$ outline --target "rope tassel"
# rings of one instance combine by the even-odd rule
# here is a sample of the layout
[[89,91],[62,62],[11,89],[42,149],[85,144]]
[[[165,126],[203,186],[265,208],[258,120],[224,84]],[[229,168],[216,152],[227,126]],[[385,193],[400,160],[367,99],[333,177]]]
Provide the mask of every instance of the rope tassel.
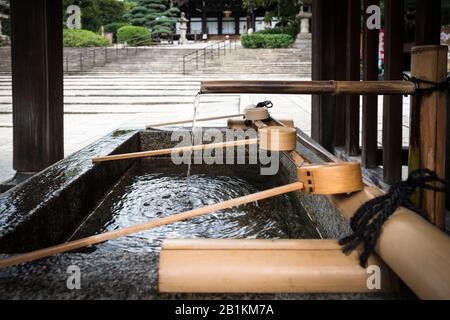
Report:
[[[396,184],[391,187],[388,193],[370,201],[361,206],[351,220],[350,224],[353,234],[340,240],[344,254],[349,254],[355,250],[361,245],[363,245],[363,250],[359,255],[360,264],[363,268],[367,268],[367,262],[370,256],[374,251],[376,244],[381,232],[382,226],[387,219],[394,214],[397,209],[402,206],[407,208],[417,213],[426,218],[426,215],[414,206],[410,199],[418,188],[440,192],[445,192],[446,181],[439,178],[435,172],[427,169],[420,169],[411,173],[407,180]],[[441,184],[443,186],[434,186],[435,183]]]

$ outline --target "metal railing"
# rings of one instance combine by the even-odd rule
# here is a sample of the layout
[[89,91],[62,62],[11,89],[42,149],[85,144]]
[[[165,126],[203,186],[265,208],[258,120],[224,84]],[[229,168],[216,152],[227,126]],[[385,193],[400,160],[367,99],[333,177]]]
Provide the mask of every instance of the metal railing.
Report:
[[[139,50],[146,49],[146,47],[140,47],[140,45],[151,40],[149,37],[140,37],[131,38],[127,43],[118,43],[112,46],[106,46],[91,48],[84,48],[79,52],[69,55],[64,56],[64,73],[73,73],[87,71],[98,66],[103,66],[109,62],[114,61],[122,57],[126,57],[130,55],[136,55]],[[132,46],[129,45],[130,42]]]
[[203,68],[207,66],[207,61],[214,61],[215,58],[220,59],[221,55],[226,56],[227,52],[232,52],[233,46],[236,51],[237,47],[237,40],[231,39],[214,43],[205,47],[183,56],[183,74],[187,74],[187,63],[193,63],[197,71],[201,63],[203,64]]

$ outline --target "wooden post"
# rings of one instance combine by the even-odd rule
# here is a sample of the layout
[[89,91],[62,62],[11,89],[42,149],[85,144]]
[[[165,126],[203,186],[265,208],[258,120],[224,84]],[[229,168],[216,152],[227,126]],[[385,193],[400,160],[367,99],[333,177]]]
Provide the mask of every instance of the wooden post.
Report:
[[[334,96],[335,102],[334,131],[333,140],[333,147],[345,147],[346,119],[346,112],[347,96]],[[346,55],[348,35],[346,28],[341,27],[336,30],[336,40],[335,57],[336,61],[335,66],[335,80],[347,80],[347,60]],[[341,26],[346,26],[348,19],[348,0],[339,2],[339,6],[336,6],[336,25]]]
[[240,33],[240,17],[238,13],[235,13],[235,35],[239,35]]
[[440,45],[441,14],[441,0],[417,0],[416,15],[416,45]]
[[[435,171],[440,178],[445,178],[446,129],[447,113],[446,115],[447,97],[446,92],[435,92],[429,96],[417,95],[411,110],[411,124],[410,171],[420,168],[426,168]],[[448,50],[447,46],[421,46],[412,49],[412,76],[420,79],[432,81],[438,83],[445,81],[447,76],[447,58]],[[431,191],[423,191],[420,196],[419,205],[428,215],[431,222],[441,229],[445,229],[445,194]]]
[[222,35],[223,33],[223,21],[222,12],[220,12],[218,18],[218,35]]
[[62,5],[62,1],[45,0],[23,1],[11,1],[12,43],[13,128],[13,168],[19,172],[39,172],[64,157],[63,146],[63,84]]
[[[362,132],[362,165],[366,168],[375,168],[379,165],[377,160],[378,138],[378,96],[374,95],[367,95],[363,97]],[[378,29],[371,30],[367,28],[364,21],[363,25],[364,34],[363,55],[363,81],[371,81],[378,80],[378,61],[379,39],[379,33]],[[364,0],[364,11],[365,21],[367,21],[368,16],[366,12],[368,7],[372,5],[380,5],[380,0]]]
[[[402,175],[402,96],[384,96],[383,123],[383,159],[384,179],[386,183],[392,184],[401,181]],[[400,80],[403,76],[403,52],[404,6],[403,1],[395,0],[385,0],[385,80]]]
[[[361,0],[348,0],[347,29],[347,44],[346,48],[347,68],[346,80],[355,81],[360,81],[360,62],[361,50],[360,46],[361,38]],[[359,154],[360,150],[359,138],[360,110],[360,97],[356,95],[346,97],[346,110],[345,115],[346,119],[345,124],[346,131],[345,132],[345,150],[348,155],[355,156]]]
[[[312,2],[312,11],[313,15],[312,24],[312,80],[326,80],[335,79],[336,56],[335,52],[336,40],[336,18],[334,14],[329,14],[336,11],[336,1],[332,0],[316,0]],[[312,126],[312,138],[328,150],[332,150],[332,146],[334,138],[335,105],[336,97],[319,95],[313,95],[312,100]]]

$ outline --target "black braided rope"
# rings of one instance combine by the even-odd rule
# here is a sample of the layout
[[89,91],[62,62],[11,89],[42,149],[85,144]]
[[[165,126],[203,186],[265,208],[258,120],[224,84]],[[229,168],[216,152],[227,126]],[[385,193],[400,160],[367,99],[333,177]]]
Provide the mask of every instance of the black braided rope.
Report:
[[[417,77],[411,77],[407,74],[403,74],[403,80],[408,81],[409,81],[415,84],[416,88],[415,95],[430,96],[433,92],[438,91],[443,92],[445,91],[450,92],[450,76],[444,81],[440,83],[438,83],[431,81],[415,78]],[[421,86],[422,84],[427,85],[431,86],[427,88],[422,88]]]
[[[382,226],[387,219],[401,206],[408,208],[426,218],[425,214],[416,208],[411,201],[410,198],[418,188],[440,192],[445,192],[446,181],[439,178],[435,172],[427,169],[422,169],[414,171],[410,174],[407,180],[396,184],[391,187],[388,193],[370,201],[361,206],[351,220],[351,227],[353,234],[339,241],[345,254],[349,254],[355,250],[361,245],[363,245],[363,250],[359,255],[360,265],[366,269],[369,257],[374,252],[375,246],[380,235]],[[444,186],[437,186],[434,184],[441,184]]]

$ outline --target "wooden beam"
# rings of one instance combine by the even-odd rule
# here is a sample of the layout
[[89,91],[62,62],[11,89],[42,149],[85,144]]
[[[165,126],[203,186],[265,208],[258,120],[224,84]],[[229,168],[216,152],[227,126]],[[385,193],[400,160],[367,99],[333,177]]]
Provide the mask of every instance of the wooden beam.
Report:
[[12,63],[13,127],[13,168],[19,172],[36,172],[44,169],[64,157],[63,144],[63,84],[62,5],[62,1],[43,0],[25,1],[11,1],[11,17]]
[[[401,161],[402,143],[402,96],[384,96],[383,121],[383,138],[384,158],[383,162],[384,174],[384,179],[386,183],[391,184],[401,181],[402,177],[402,165]],[[402,79],[403,73],[403,52],[404,6],[403,1],[395,0],[385,0],[385,80],[398,80]]]
[[440,45],[441,14],[441,0],[417,0],[416,11],[416,45]]
[[[347,40],[346,51],[347,65],[347,81],[360,81],[360,65],[361,49],[360,45],[361,27],[361,0],[348,0],[347,31]],[[345,139],[345,149],[347,154],[351,156],[357,156],[359,153],[359,145],[360,104],[360,97],[356,95],[347,96],[346,104]]]
[[[366,168],[374,168],[378,167],[377,155],[378,143],[378,96],[373,95],[363,97],[362,120],[362,165]],[[364,17],[365,17],[363,25],[364,34],[363,53],[363,81],[374,81],[378,79],[379,29],[374,29],[372,30],[368,29],[365,23],[368,17],[367,13],[367,8],[372,5],[380,5],[380,0],[364,0]]]

